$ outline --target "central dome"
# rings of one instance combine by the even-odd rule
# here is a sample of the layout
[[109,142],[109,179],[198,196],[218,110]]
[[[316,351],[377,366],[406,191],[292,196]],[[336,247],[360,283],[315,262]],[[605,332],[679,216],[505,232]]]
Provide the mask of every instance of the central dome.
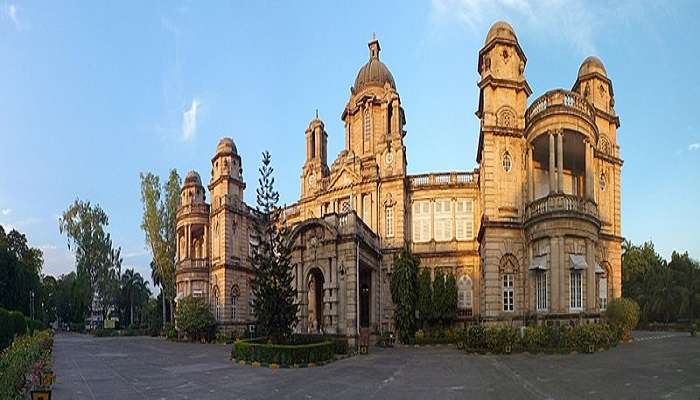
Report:
[[372,85],[379,86],[383,86],[387,81],[393,89],[396,89],[395,81],[391,73],[385,64],[379,60],[379,54],[380,48],[378,40],[374,39],[368,44],[370,51],[370,59],[359,71],[355,80],[354,87],[355,91],[362,89],[363,87]]

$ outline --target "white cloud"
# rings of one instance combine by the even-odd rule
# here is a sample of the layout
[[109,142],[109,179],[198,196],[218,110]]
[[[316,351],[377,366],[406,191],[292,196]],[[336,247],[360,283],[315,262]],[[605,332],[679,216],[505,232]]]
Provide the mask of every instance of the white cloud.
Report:
[[629,14],[639,13],[633,9],[638,7],[634,2],[624,1],[608,3],[590,2],[583,0],[432,0],[431,13],[431,22],[436,28],[455,22],[470,30],[473,34],[485,36],[489,27],[498,20],[505,20],[513,24],[516,34],[520,31],[528,31],[538,35],[546,36],[547,40],[558,41],[571,47],[583,56],[596,54],[596,37],[606,35],[603,28],[614,18],[619,25],[621,19],[628,18]]
[[195,98],[192,101],[190,108],[183,113],[182,128],[182,135],[184,140],[188,140],[192,138],[196,133],[197,129],[197,125],[198,111],[201,104],[200,104],[199,100]]
[[693,143],[688,146],[688,150],[691,151],[700,150],[700,142],[696,142],[698,143]]
[[12,211],[11,209],[7,208],[0,210],[0,215],[1,213],[4,217],[5,216],[9,215]]
[[24,28],[24,24],[20,20],[18,14],[18,7],[14,4],[10,3],[4,5],[2,10],[5,18],[9,19],[14,25],[17,30],[21,30]]

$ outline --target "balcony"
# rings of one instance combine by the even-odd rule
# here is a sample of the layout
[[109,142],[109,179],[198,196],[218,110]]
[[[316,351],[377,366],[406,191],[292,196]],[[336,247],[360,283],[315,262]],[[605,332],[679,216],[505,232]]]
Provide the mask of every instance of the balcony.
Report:
[[205,272],[209,270],[209,261],[205,258],[197,258],[193,259],[189,259],[183,260],[177,262],[176,267],[178,271],[186,271],[184,270],[193,271],[200,271]]
[[555,193],[534,201],[527,206],[525,212],[525,224],[537,219],[551,217],[583,217],[588,219],[592,219],[599,224],[599,218],[597,206],[594,202],[578,196],[567,194]]
[[434,173],[409,176],[409,183],[412,188],[417,188],[435,186],[451,186],[476,184],[478,177],[478,173],[474,172],[449,172],[445,173]]
[[178,218],[185,215],[198,214],[203,215],[209,217],[210,206],[204,202],[199,204],[195,204],[183,205],[177,210],[177,216]]
[[577,93],[562,89],[557,89],[545,93],[534,101],[527,110],[525,114],[526,125],[529,126],[532,121],[550,114],[565,113],[569,113],[577,115],[583,118],[595,127],[595,109],[584,97]]

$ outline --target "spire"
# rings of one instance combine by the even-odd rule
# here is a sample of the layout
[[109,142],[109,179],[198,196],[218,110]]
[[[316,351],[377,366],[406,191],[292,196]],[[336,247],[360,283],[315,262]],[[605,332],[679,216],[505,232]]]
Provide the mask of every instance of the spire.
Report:
[[376,33],[373,32],[372,36],[372,40],[368,43],[368,46],[370,50],[370,58],[379,58],[379,53],[381,49],[379,43],[379,42],[376,38]]

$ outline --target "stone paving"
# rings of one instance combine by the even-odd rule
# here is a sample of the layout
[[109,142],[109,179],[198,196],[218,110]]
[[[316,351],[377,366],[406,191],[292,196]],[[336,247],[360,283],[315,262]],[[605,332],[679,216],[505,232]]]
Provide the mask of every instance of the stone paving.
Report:
[[54,360],[57,378],[53,399],[325,399],[480,399],[700,399],[700,340],[681,333],[637,332],[635,343],[621,345],[609,351],[592,354],[552,355],[466,355],[451,347],[372,349],[369,355],[352,357],[321,367],[305,369],[270,369],[236,365],[229,362],[229,346],[176,343],[149,337],[98,338],[74,334],[58,334],[55,339]]

